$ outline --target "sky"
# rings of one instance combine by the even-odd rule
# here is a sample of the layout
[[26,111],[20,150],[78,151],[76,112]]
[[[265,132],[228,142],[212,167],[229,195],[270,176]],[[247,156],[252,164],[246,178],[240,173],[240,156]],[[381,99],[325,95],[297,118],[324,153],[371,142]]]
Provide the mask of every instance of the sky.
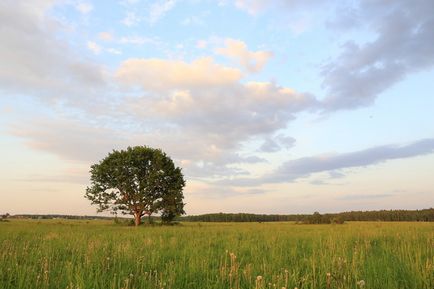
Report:
[[187,214],[234,212],[292,214],[301,213],[388,209],[420,209],[434,206],[434,21],[434,1],[428,0],[335,0],[220,0],[99,0],[2,0],[0,6],[0,213],[64,214],[95,215],[97,211],[83,195],[89,182],[89,168],[112,151],[138,145],[161,148],[182,168],[187,184],[184,190]]

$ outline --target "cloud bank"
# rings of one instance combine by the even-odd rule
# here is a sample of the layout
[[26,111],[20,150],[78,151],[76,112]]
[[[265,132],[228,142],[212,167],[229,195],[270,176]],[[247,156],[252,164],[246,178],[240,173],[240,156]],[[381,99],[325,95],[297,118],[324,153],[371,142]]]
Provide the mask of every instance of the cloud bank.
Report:
[[369,166],[396,159],[402,159],[434,153],[434,139],[423,139],[407,145],[391,145],[379,146],[349,153],[322,155],[300,158],[284,162],[282,165],[270,173],[259,178],[253,179],[246,178],[242,179],[236,179],[228,181],[221,181],[218,183],[245,186],[251,186],[272,183],[279,183],[292,182],[301,178],[305,178],[315,173],[325,172],[329,172],[333,173],[337,170],[352,168]]
[[[352,28],[364,25],[375,32],[376,36],[374,40],[359,44],[353,41],[349,41],[344,44],[342,53],[323,67],[324,87],[328,91],[328,96],[325,101],[325,106],[327,110],[349,109],[371,105],[380,94],[393,85],[402,80],[409,74],[432,68],[434,64],[434,25],[434,2],[429,0],[420,0],[412,1],[400,0],[391,2],[385,1],[361,1],[358,7],[353,8],[355,17],[351,20],[346,19],[343,23]],[[333,21],[339,25],[342,16],[338,15]]]
[[[206,50],[207,42],[199,45],[206,55],[189,59],[144,56],[125,58],[109,69],[93,59],[104,51],[119,55],[120,50],[113,49],[109,51],[93,40],[86,40],[80,49],[66,40],[69,32],[63,23],[48,13],[55,5],[54,1],[8,1],[0,3],[0,36],[3,40],[0,50],[0,61],[7,69],[0,70],[0,89],[5,95],[17,97],[24,95],[39,100],[50,114],[36,118],[23,118],[11,126],[10,134],[21,137],[30,148],[51,152],[64,159],[88,162],[101,158],[112,149],[145,144],[165,150],[181,164],[189,177],[209,181],[218,178],[233,178],[229,183],[236,186],[272,183],[292,182],[319,172],[335,174],[337,170],[367,166],[391,160],[433,153],[433,139],[428,139],[402,146],[380,146],[350,153],[307,157],[287,161],[258,180],[246,178],[250,173],[243,164],[267,163],[265,156],[290,149],[298,142],[284,130],[301,113],[334,112],[341,109],[352,109],[372,104],[380,94],[411,73],[432,68],[434,64],[434,12],[434,2],[418,0],[414,5],[407,1],[396,1],[392,4],[380,1],[364,1],[357,7],[354,22],[346,25],[355,27],[363,24],[376,33],[374,39],[361,43],[346,41],[341,53],[321,68],[326,97],[321,101],[315,96],[269,80],[252,78],[252,73],[261,72],[274,54],[269,50],[250,51],[246,42],[226,37],[223,46]],[[237,7],[255,15],[271,7],[305,9],[313,2],[260,1],[236,1]],[[123,36],[100,30],[96,36],[100,41],[128,45],[158,44],[161,40],[133,34]],[[148,22],[156,25],[175,5],[177,1],[159,1],[149,9]],[[127,27],[139,24],[147,15],[138,15],[130,2],[124,23]],[[231,59],[236,67],[218,63],[219,55]],[[89,5],[80,7],[82,14],[96,13]],[[337,24],[344,19],[335,19]]]
[[215,50],[216,53],[227,57],[232,59],[236,61],[246,70],[252,73],[261,71],[264,67],[268,61],[273,55],[271,51],[249,51],[246,44],[243,41],[231,39],[225,39],[225,47],[217,48]]

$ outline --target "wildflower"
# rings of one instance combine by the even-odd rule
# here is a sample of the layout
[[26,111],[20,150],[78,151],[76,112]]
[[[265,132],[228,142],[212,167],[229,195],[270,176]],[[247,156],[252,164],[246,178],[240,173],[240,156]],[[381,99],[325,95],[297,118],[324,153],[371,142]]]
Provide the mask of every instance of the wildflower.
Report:
[[262,276],[257,276],[256,279],[257,281],[261,281],[262,280]]
[[361,288],[363,288],[365,285],[365,281],[363,280],[361,280],[357,282],[357,285]]

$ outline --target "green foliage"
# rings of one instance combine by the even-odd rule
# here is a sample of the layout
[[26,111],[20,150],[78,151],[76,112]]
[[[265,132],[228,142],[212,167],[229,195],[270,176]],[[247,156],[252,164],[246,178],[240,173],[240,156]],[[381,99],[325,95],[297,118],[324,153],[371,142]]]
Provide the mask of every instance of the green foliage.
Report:
[[183,195],[182,190],[185,185],[184,179],[180,168],[176,167],[173,162],[165,153],[160,150],[142,146],[130,147],[125,150],[117,151],[115,150],[97,164],[91,165],[91,186],[87,188],[85,197],[92,201],[92,204],[98,205],[98,210],[103,211],[108,210],[114,213],[120,212],[124,214],[131,214],[135,216],[135,224],[138,225],[144,215],[150,216],[156,213],[160,213],[165,216],[165,221],[170,222],[175,217],[184,213]]
[[338,289],[434,289],[434,223],[419,223],[349,222],[345,226],[323,225],[296,225],[292,223],[200,223],[185,223],[181,226],[151,226],[136,228],[115,225],[109,220],[86,221],[82,220],[12,220],[7,223],[0,223],[0,289],[108,289],[131,289],[135,288],[152,289],[251,289],[258,288],[265,289],[282,288],[317,289],[321,288]]
[[271,222],[292,221],[304,223],[321,224],[328,224],[332,223],[339,224],[348,221],[407,221],[430,222],[434,222],[434,208],[429,209],[415,210],[392,210],[370,211],[355,211],[330,214],[321,214],[316,212],[312,215],[305,214],[281,215],[248,214],[244,213],[239,213],[235,214],[231,213],[219,213],[199,215],[185,216],[178,218],[178,220],[185,221],[208,222]]

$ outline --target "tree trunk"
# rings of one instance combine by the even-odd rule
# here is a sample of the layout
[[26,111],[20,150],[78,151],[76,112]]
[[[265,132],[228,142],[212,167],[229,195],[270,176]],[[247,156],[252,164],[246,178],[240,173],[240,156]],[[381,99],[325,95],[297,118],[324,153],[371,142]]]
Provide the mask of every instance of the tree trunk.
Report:
[[148,221],[150,225],[152,222],[151,213],[149,213],[148,216]]
[[139,226],[141,223],[141,215],[140,213],[136,213],[134,214],[135,220],[135,226]]

